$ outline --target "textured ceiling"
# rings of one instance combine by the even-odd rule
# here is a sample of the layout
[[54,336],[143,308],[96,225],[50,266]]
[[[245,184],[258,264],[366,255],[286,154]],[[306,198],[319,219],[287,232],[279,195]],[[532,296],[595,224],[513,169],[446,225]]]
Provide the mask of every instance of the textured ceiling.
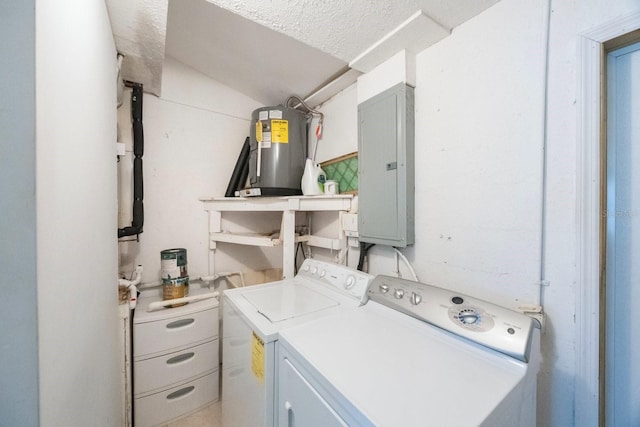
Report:
[[386,0],[382,1],[362,0],[336,1],[316,0],[207,0],[213,3],[274,30],[288,35],[348,63],[415,13],[420,10],[444,27],[452,29],[494,4],[499,0]]
[[[226,85],[267,105],[280,103],[291,94],[307,96],[345,70],[349,64],[420,11],[425,18],[412,23],[411,31],[397,32],[395,39],[410,45],[413,41],[401,37],[420,37],[433,43],[445,36],[452,29],[485,10],[500,0],[355,0],[346,1],[328,0],[106,0],[118,51],[124,54],[123,78],[145,84],[145,90],[160,95],[163,56],[170,56]],[[341,85],[333,85],[338,89],[356,78],[359,73],[352,71]],[[377,62],[388,53],[377,51],[373,56]],[[426,33],[437,31],[438,34],[416,34],[416,27]],[[420,22],[430,23],[421,28]]]
[[161,88],[162,69],[165,51],[165,46],[168,0],[106,0],[107,7],[117,50],[125,56],[122,66],[122,78],[143,84],[147,92],[159,95]]
[[283,34],[270,29],[231,12],[201,0],[179,0],[170,2],[167,30],[166,54],[219,81],[265,104],[276,104],[284,102],[292,94],[303,96],[311,92],[330,77],[340,73],[347,66],[345,62]]

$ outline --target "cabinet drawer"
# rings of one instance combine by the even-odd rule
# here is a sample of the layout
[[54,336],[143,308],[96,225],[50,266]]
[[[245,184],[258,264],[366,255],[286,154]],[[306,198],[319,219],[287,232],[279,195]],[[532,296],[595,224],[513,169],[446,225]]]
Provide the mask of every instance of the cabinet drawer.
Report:
[[218,334],[218,307],[182,316],[143,323],[134,324],[134,346],[133,350],[134,360],[138,360],[170,351],[177,351],[216,338]]
[[201,375],[208,371],[219,369],[219,342],[217,339],[206,343],[179,351],[134,362],[134,384],[136,396],[147,394],[179,382],[188,380]]
[[135,398],[135,411],[134,418],[136,427],[142,427],[155,426],[173,420],[197,410],[213,402],[218,400],[219,389],[218,384],[219,372],[217,371],[180,386],[169,389],[165,391],[140,398]]

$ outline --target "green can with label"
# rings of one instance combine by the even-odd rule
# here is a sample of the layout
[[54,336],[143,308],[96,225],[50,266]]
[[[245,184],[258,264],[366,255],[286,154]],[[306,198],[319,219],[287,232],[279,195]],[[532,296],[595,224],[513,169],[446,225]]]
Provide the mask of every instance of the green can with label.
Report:
[[183,278],[188,276],[187,265],[187,250],[183,248],[174,248],[161,251],[161,275],[162,279],[166,279]]

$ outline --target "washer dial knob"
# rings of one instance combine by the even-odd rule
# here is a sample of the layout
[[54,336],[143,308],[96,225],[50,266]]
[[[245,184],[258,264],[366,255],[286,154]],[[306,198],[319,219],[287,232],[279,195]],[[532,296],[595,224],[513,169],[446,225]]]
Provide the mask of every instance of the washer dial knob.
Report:
[[404,295],[404,289],[398,288],[397,287],[394,291],[394,297],[397,299],[402,299]]
[[385,294],[389,291],[389,285],[385,284],[381,284],[379,287],[379,289],[380,293]]
[[326,270],[322,269],[321,269],[319,273],[319,277],[321,277],[321,278],[325,277],[326,273]]

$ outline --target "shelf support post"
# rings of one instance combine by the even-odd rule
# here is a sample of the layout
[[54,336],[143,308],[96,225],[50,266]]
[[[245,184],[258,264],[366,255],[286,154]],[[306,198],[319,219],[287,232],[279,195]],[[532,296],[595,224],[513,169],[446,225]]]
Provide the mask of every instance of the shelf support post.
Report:
[[280,233],[280,238],[283,243],[283,279],[290,279],[294,277],[294,267],[295,259],[294,261],[295,247],[295,210],[285,210],[283,213],[281,228]]
[[215,267],[215,251],[217,247],[217,242],[211,238],[213,233],[221,232],[221,211],[210,210],[208,211],[209,221],[209,236],[208,267],[208,275],[212,276],[216,270]]

